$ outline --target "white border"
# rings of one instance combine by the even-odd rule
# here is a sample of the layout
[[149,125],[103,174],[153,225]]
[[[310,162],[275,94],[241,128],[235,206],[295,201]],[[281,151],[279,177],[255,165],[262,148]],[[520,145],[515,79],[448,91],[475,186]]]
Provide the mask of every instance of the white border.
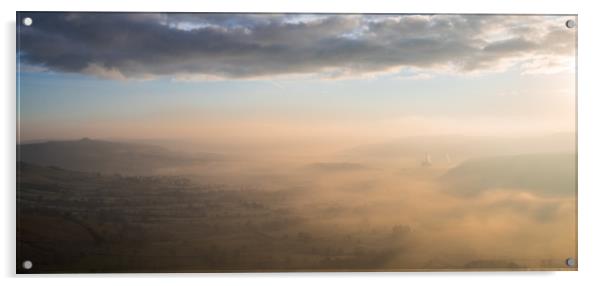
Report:
[[[549,285],[602,285],[599,270],[602,264],[600,221],[602,208],[600,176],[602,140],[600,135],[602,131],[601,80],[600,42],[601,12],[595,5],[597,1],[549,1],[518,0],[496,1],[443,0],[395,1],[374,0],[366,1],[339,0],[333,1],[246,0],[196,1],[173,0],[167,1],[130,1],[118,0],[90,1],[77,3],[65,0],[22,0],[12,2],[2,1],[2,45],[2,85],[4,92],[0,103],[2,112],[0,128],[2,160],[0,175],[2,202],[1,239],[0,279],[4,280],[2,284],[45,285],[104,285],[108,283],[135,283],[141,285],[161,285],[167,283],[175,283],[187,285],[223,285],[237,283],[248,285],[305,285],[309,284],[376,285],[424,284],[429,285],[512,285],[516,284]],[[506,13],[579,14],[579,100],[578,104],[579,142],[579,272],[536,272],[382,273],[305,273],[259,274],[111,275],[46,275],[30,277],[15,276],[14,246],[15,240],[15,131],[15,11],[115,11],[250,12],[345,12],[368,13]],[[88,279],[111,276],[110,280]]]

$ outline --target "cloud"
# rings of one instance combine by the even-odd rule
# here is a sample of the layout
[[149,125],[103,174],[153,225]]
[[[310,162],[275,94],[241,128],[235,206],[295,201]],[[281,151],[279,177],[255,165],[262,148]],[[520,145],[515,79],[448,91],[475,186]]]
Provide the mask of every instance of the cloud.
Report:
[[116,68],[112,67],[113,68],[108,68],[97,64],[95,63],[90,63],[87,67],[81,70],[82,73],[87,74],[95,75],[103,78],[120,80],[125,79],[124,75]]
[[569,71],[575,50],[575,29],[567,29],[563,24],[566,17],[552,16],[404,15],[358,15],[244,14],[81,13],[25,13],[36,20],[34,26],[20,28],[19,58],[27,65],[42,67],[50,71],[89,74],[111,79],[131,79],[165,77],[203,80],[211,79],[263,78],[276,76],[301,75],[329,78],[352,77],[396,72],[403,69],[413,69],[430,72],[477,73],[506,70],[516,66],[524,74]]

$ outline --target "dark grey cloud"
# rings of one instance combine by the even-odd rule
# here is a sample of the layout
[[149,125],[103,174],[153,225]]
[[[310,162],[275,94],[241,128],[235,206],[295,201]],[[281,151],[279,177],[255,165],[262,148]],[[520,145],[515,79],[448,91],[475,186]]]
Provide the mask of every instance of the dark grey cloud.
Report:
[[92,74],[112,78],[139,78],[165,76],[174,77],[199,76],[203,78],[247,78],[297,74],[328,76],[360,75],[390,71],[400,67],[430,70],[446,70],[456,72],[479,72],[485,70],[497,70],[524,63],[526,67],[545,69],[547,65],[563,63],[559,58],[570,58],[574,52],[574,30],[566,29],[562,17],[524,16],[474,16],[442,15],[428,16],[384,15],[208,14],[83,13],[35,13],[23,15],[34,17],[34,26],[20,28],[20,59],[28,65],[44,67],[51,71]]

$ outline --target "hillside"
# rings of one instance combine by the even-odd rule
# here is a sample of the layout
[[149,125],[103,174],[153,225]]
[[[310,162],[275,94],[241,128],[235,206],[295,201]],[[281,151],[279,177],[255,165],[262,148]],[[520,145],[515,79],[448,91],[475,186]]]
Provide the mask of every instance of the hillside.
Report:
[[527,189],[542,195],[561,196],[568,196],[575,195],[576,187],[576,155],[572,153],[547,153],[545,154],[532,154],[483,158],[470,160],[450,170],[440,179],[451,192],[464,195],[474,195],[484,190],[496,188]]
[[200,154],[190,154],[174,152],[158,146],[97,140],[84,138],[80,140],[68,141],[51,141],[38,143],[22,144],[17,146],[18,161],[26,162],[43,166],[53,166],[71,170],[90,172],[134,174],[151,174],[160,169],[165,168],[192,165],[220,159],[219,155],[210,153]]

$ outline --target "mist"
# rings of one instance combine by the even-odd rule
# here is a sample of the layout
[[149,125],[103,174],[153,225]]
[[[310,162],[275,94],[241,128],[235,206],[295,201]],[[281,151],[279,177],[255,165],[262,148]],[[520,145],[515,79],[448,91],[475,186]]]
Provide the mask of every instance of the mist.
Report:
[[577,193],[576,42],[575,15],[239,14],[183,13],[18,13],[17,17],[32,17],[36,24],[28,26],[18,23],[17,174],[17,266],[30,259],[36,267],[18,273],[132,272],[355,271],[462,270],[578,270],[566,258],[577,259]]
[[[125,248],[127,261],[137,261],[149,255],[163,261],[141,262],[140,270],[183,271],[288,270],[393,270],[563,268],[564,258],[576,256],[576,177],[574,133],[559,133],[542,136],[520,137],[457,136],[416,136],[350,147],[318,141],[257,143],[239,142],[213,149],[209,145],[193,150],[194,143],[155,141],[171,147],[149,147],[148,139],[123,142],[89,139],[20,144],[20,171],[21,209],[36,208],[22,213],[22,226],[42,236],[50,236],[48,227],[64,228],[73,221],[94,230],[103,242],[81,247],[81,254],[101,246],[106,255]],[[90,261],[66,257],[38,258],[77,271],[120,271],[124,266],[82,254]],[[61,238],[53,237],[47,247],[61,249]],[[82,209],[73,205],[73,200],[86,202],[94,207]],[[61,191],[45,193],[41,190],[53,187]],[[124,159],[140,164],[124,165]],[[180,252],[192,252],[184,259]]]

